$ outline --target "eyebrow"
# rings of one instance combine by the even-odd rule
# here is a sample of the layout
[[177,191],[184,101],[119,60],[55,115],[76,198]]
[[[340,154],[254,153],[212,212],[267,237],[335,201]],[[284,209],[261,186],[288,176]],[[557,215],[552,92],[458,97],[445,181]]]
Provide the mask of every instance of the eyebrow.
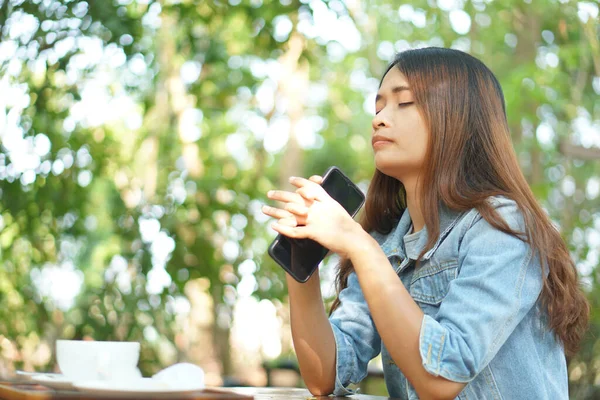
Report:
[[[394,94],[400,93],[403,91],[410,91],[410,88],[407,86],[402,85],[400,86],[393,87],[391,91],[393,95]],[[382,98],[382,95],[378,94],[377,93],[375,101],[377,102],[378,101]]]

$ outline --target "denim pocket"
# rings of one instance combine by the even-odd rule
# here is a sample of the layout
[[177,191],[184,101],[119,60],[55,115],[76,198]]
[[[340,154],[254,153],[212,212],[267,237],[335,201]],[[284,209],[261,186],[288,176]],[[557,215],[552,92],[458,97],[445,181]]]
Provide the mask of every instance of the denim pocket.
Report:
[[419,305],[425,314],[432,316],[436,314],[440,304],[448,292],[450,282],[456,278],[458,271],[458,260],[454,259],[435,264],[424,264],[414,272],[411,282],[410,291],[411,296]]

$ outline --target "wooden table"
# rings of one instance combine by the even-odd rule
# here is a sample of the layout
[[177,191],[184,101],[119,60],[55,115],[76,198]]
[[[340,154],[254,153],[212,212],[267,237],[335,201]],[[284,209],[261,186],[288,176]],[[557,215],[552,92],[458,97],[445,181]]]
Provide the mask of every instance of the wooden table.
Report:
[[[145,394],[139,397],[148,400],[159,400],[163,399],[176,400],[291,400],[328,399],[385,400],[389,398],[379,396],[363,395],[356,395],[348,397],[313,397],[308,390],[295,388],[242,387],[237,388],[208,388],[202,391],[187,393],[183,395],[164,394],[160,395]],[[128,396],[91,394],[69,390],[55,390],[37,384],[18,382],[0,382],[0,400],[122,400],[130,400],[136,397]]]
[[313,397],[307,389],[289,388],[250,387],[245,387],[243,388],[226,388],[239,394],[243,394],[253,396],[254,400],[282,400],[286,399],[293,400],[306,400],[310,399],[329,400],[337,399],[340,400],[344,399],[347,400],[351,399],[362,400],[382,400],[393,399],[387,397],[367,395],[360,394],[346,397],[329,396]]

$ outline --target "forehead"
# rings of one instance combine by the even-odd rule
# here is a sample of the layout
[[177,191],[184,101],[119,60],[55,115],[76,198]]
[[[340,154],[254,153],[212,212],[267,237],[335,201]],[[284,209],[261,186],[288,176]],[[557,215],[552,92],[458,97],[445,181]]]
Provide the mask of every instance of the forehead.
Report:
[[388,72],[384,77],[382,81],[381,88],[380,86],[379,92],[384,92],[382,91],[390,90],[394,87],[400,86],[409,87],[408,81],[402,72],[398,68],[394,66]]

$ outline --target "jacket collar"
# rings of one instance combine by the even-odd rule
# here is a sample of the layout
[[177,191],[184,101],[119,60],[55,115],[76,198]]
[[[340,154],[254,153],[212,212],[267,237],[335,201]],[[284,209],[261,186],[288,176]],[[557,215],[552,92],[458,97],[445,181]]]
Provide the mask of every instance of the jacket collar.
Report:
[[[406,258],[403,239],[408,232],[411,225],[411,218],[407,207],[403,213],[397,225],[389,234],[385,235],[377,233],[373,236],[379,242],[384,253],[388,258],[397,256],[403,259]],[[456,224],[464,212],[452,210],[444,205],[440,205],[439,209],[440,229],[440,234],[436,242],[432,248],[424,254],[423,259],[428,260],[437,249],[440,244]],[[426,225],[423,229],[418,241],[416,247],[420,253],[429,240],[429,236]]]

